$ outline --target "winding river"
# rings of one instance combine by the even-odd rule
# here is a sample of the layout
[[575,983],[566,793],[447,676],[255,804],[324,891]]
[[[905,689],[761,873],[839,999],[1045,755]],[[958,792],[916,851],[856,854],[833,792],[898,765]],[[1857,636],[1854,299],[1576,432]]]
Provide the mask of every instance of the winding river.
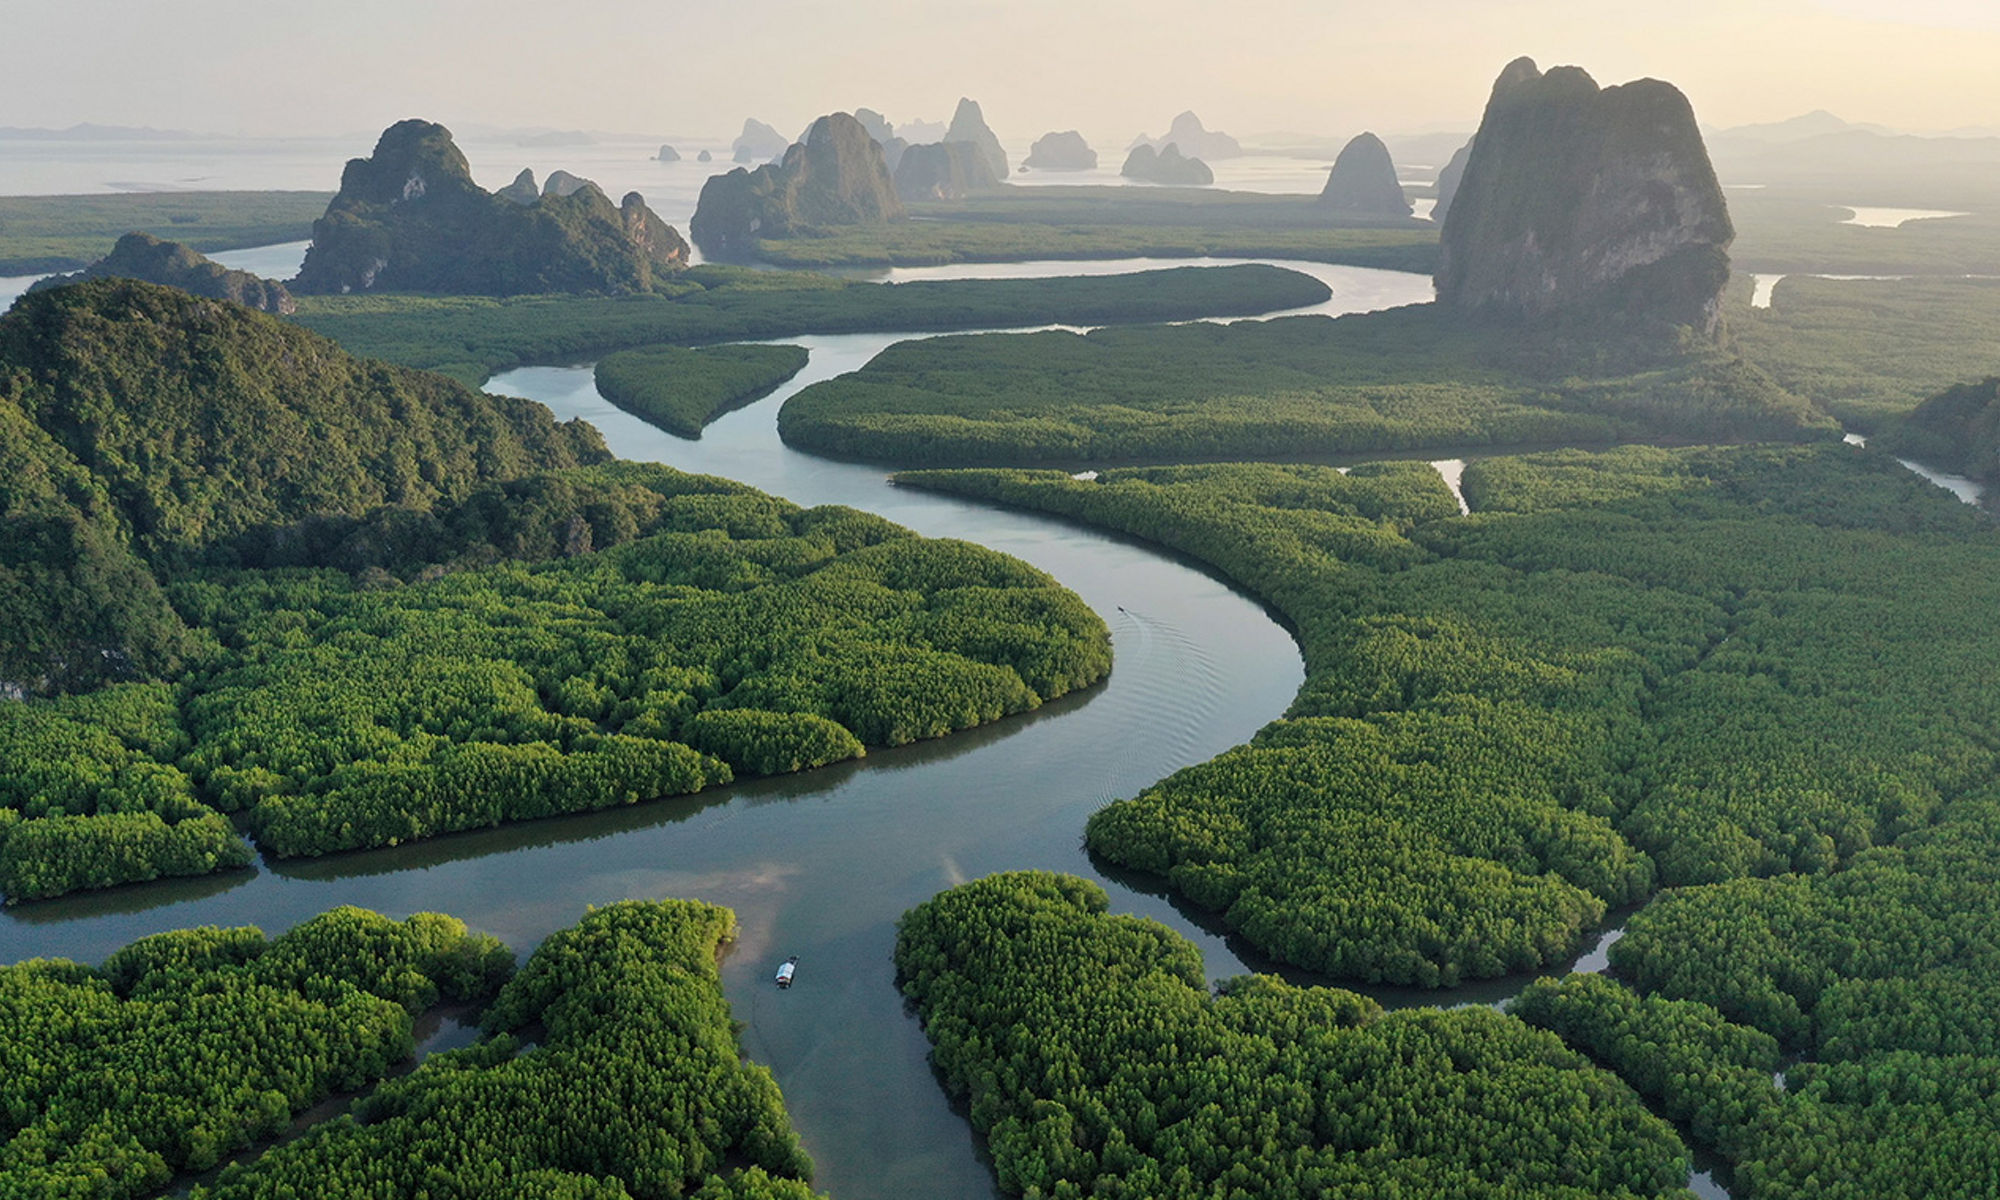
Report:
[[[893,487],[882,468],[816,459],[782,445],[774,421],[783,400],[807,385],[857,368],[908,333],[784,338],[811,351],[808,368],[769,398],[719,419],[698,442],[674,438],[609,405],[596,393],[589,366],[523,368],[494,378],[490,390],[526,396],[598,426],[617,455],[725,476],[807,505],[838,503],[871,510],[929,536],[965,538],[1020,557],[1053,574],[1108,619],[1116,664],[1107,682],[1027,715],[936,742],[871,754],[865,761],[607,812],[534,822],[391,849],[261,866],[229,875],[135,887],[9,909],[0,919],[0,963],[44,954],[95,962],[135,937],[187,925],[255,923],[272,934],[337,904],[358,904],[398,916],[423,909],[451,912],[523,952],[594,905],[625,898],[696,897],[733,907],[741,927],[722,972],[748,1056],[772,1069],[818,1167],[815,1185],[845,1200],[907,1196],[990,1197],[996,1186],[966,1121],[949,1106],[927,1063],[927,1043],[895,990],[890,959],[897,917],[943,888],[998,870],[1037,867],[1077,873],[1105,885],[1115,910],[1159,918],[1199,945],[1212,979],[1271,967],[1246,947],[1137,880],[1108,877],[1081,850],[1081,828],[1091,811],[1241,742],[1283,711],[1304,677],[1297,646],[1263,606],[1189,563],[1137,543],[1055,520]],[[1337,315],[1429,299],[1425,277],[1285,261],[1330,283],[1335,298],[1311,310]],[[874,273],[888,279],[1106,273],[1171,264],[1132,259],[1117,263],[990,264]],[[1523,976],[1438,993],[1364,988],[1389,1005],[1495,1003],[1519,991]],[[769,986],[771,968],[788,955],[800,956],[799,985],[784,993]],[[468,1041],[472,1032],[447,1020],[426,1048]],[[1599,970],[1615,925],[1574,966]],[[1694,1183],[1703,1196],[1727,1195],[1703,1172]]]

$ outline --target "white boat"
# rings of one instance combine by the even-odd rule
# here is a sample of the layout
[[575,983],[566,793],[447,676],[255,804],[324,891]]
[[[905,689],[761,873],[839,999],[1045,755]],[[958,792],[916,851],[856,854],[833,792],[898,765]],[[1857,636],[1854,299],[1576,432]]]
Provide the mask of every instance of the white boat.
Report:
[[794,956],[785,961],[777,970],[775,980],[778,987],[782,989],[788,988],[792,985],[798,958]]

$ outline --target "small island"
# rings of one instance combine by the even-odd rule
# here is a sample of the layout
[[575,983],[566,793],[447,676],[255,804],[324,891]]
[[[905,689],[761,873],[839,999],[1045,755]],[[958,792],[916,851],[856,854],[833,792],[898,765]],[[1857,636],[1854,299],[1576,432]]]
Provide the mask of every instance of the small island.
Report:
[[1078,171],[1094,169],[1098,163],[1097,153],[1088,145],[1079,132],[1073,130],[1047,133],[1033,144],[1030,154],[1023,164],[1025,169],[1056,171]]
[[1214,176],[1209,166],[1199,158],[1184,157],[1178,145],[1170,144],[1157,153],[1150,145],[1141,144],[1131,151],[1121,171],[1123,177],[1149,183],[1190,186],[1205,186],[1213,184]]

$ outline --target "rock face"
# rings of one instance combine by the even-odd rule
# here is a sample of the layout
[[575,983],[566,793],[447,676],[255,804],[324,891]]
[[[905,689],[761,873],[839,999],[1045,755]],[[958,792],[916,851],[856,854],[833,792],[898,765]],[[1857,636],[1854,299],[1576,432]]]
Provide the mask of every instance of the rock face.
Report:
[[28,289],[32,293],[106,277],[127,278],[176,288],[199,296],[230,301],[268,313],[289,314],[296,310],[296,304],[284,285],[244,271],[225,268],[183,244],[165,241],[141,231],[123,235],[108,256],[73,274],[54,276],[39,281]]
[[740,168],[709,179],[703,189],[690,230],[706,256],[720,259],[753,257],[758,239],[789,237],[828,227],[885,223],[905,216],[879,146],[851,115],[835,112],[816,121],[804,142],[790,146],[779,163],[767,164],[751,171]]
[[1408,217],[1414,211],[1405,197],[1388,149],[1373,132],[1364,132],[1350,141],[1337,157],[1320,197],[1321,203],[1340,213],[1367,216]]
[[961,98],[945,136],[941,140],[945,143],[969,142],[976,146],[985,157],[994,177],[1002,180],[1009,175],[1008,159],[997,138],[984,121],[979,103],[966,98]]
[[1721,293],[1727,282],[1733,227],[1690,105],[1678,88],[1653,79],[1602,89],[1581,69],[1560,66],[1544,74],[1525,57],[1508,66],[1496,83],[1444,226],[1436,281],[1440,303],[1460,311],[1526,321],[1563,317],[1657,331],[1684,326],[1712,339],[1721,333]]
[[1184,157],[1176,145],[1170,144],[1162,151],[1157,152],[1149,145],[1142,144],[1131,151],[1121,171],[1124,177],[1151,183],[1206,186],[1213,183],[1213,172],[1201,159]]
[[697,156],[697,161],[704,163],[711,162],[713,157],[712,153],[706,149],[702,149]]
[[1219,131],[1207,131],[1194,111],[1186,111],[1175,117],[1167,133],[1149,143],[1157,150],[1163,150],[1169,146],[1178,146],[1185,157],[1215,160],[1241,156],[1243,152],[1240,145],[1233,137]]
[[314,228],[313,241],[293,288],[304,293],[386,290],[502,295],[548,292],[623,292],[648,290],[658,278],[687,264],[688,247],[676,232],[654,217],[635,193],[620,209],[588,181],[561,195],[555,175],[543,194],[528,203],[534,177],[526,172],[501,196],[488,193],[473,182],[465,160],[442,125],[409,119],[385,130],[371,157],[348,162],[340,190]]
[[1026,169],[1066,171],[1095,169],[1099,158],[1077,131],[1049,132],[1036,141],[1023,165]]
[[789,143],[774,127],[754,119],[746,119],[742,132],[732,145],[733,160],[738,163],[748,163],[768,161],[784,154]]
[[595,182],[560,169],[551,173],[544,183],[542,196],[568,197],[586,187],[595,187]]
[[495,193],[497,197],[522,206],[532,206],[539,200],[541,193],[532,170],[524,168],[513,182]]
[[885,144],[895,137],[894,126],[881,114],[864,106],[855,109],[852,115],[863,127],[872,139],[881,144]]
[[983,153],[974,144],[963,142],[948,142],[908,147],[893,175],[896,194],[902,201],[958,200],[975,191],[988,190],[999,186]]
[[681,156],[672,145],[662,144],[656,155],[656,161],[665,162],[676,162],[681,161]]
[[947,126],[941,123],[919,119],[905,122],[897,127],[897,135],[911,144],[926,144],[944,141],[948,132]]
[[1469,141],[1457,151],[1439,172],[1436,182],[1437,201],[1429,219],[1441,226],[1444,222],[1454,201],[1463,176],[1464,169],[1473,147],[1473,141]]

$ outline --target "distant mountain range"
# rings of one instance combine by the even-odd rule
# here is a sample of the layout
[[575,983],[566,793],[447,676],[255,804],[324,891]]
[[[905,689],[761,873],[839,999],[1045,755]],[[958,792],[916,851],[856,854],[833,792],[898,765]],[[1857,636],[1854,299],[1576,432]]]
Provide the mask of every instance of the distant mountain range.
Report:
[[65,141],[110,141],[114,140],[179,141],[192,140],[204,136],[184,131],[124,126],[79,123],[63,129],[0,127],[0,140]]

